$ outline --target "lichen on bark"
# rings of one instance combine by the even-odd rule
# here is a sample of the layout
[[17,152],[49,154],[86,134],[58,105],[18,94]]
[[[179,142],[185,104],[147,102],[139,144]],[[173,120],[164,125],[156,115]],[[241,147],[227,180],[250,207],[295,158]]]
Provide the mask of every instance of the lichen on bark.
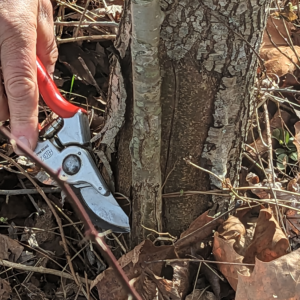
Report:
[[163,19],[163,15],[160,9],[159,0],[133,0],[131,4],[132,16],[132,32],[131,47],[133,82],[133,129],[132,138],[130,144],[130,150],[132,162],[132,199],[133,203],[132,226],[132,240],[136,244],[142,241],[146,236],[143,226],[156,230],[162,230],[161,221],[162,204],[161,197],[161,181],[160,158],[161,136],[161,112],[160,91],[161,83],[160,68],[158,58],[158,46],[160,34],[160,26]]
[[[162,133],[163,137],[162,154],[162,167],[164,180],[170,174],[163,193],[168,193],[183,190],[207,190],[212,186],[220,187],[221,183],[200,171],[192,170],[190,166],[185,165],[182,159],[187,156],[192,156],[192,161],[211,170],[222,178],[229,177],[234,185],[237,180],[242,148],[247,130],[247,121],[251,113],[253,84],[256,73],[257,59],[249,44],[258,51],[267,17],[267,10],[270,0],[180,0],[161,0],[161,6],[166,15],[161,31],[160,58],[162,74]],[[208,196],[169,197],[164,203],[165,229],[177,235],[198,215],[206,208],[209,200]],[[172,173],[176,161],[178,162]]]

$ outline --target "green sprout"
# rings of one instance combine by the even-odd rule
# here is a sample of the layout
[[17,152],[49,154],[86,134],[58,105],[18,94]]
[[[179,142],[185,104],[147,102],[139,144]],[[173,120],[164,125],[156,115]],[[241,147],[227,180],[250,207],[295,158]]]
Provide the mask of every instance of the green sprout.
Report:
[[297,149],[294,143],[293,144],[294,139],[295,138],[290,136],[289,132],[281,128],[276,128],[273,132],[271,137],[275,139],[279,142],[280,146],[280,147],[275,150],[276,158],[277,156],[277,161],[276,165],[280,170],[284,170],[285,169],[288,162],[297,162],[298,160],[298,156]]

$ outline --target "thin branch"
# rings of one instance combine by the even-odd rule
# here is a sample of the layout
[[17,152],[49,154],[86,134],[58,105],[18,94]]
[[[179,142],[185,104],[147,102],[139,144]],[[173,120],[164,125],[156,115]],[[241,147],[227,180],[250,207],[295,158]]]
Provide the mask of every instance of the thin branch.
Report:
[[[83,21],[80,26],[81,26],[81,28],[91,27],[96,26],[113,27],[119,27],[119,24],[115,22],[100,21],[94,22],[89,22]],[[53,24],[55,25],[64,26],[75,27],[79,26],[80,22],[78,21],[69,21],[71,22],[63,21],[58,21]]]
[[252,267],[256,265],[254,264],[243,263],[229,262],[224,262],[207,260],[197,259],[183,259],[177,258],[179,259],[172,259],[160,260],[145,262],[146,264],[159,263],[163,262],[167,263],[178,262],[202,262],[219,264],[230,265],[235,265],[250,266]]
[[[46,195],[43,190],[41,190],[39,186],[25,170],[17,163],[11,158],[8,156],[0,152],[0,156],[8,161],[12,164],[17,168],[18,168],[20,172],[28,178],[33,185],[34,185],[49,207],[51,211],[54,216],[59,227],[59,230],[61,235],[63,247],[68,261],[71,272],[76,283],[79,284],[71,260],[70,255],[66,241],[65,235],[62,227],[62,223],[60,218],[57,213],[50,201]],[[1,132],[10,139],[10,134],[8,130],[4,127],[2,125],[1,130]],[[19,147],[19,143],[14,139],[14,141],[12,141],[12,144],[17,144]],[[32,157],[28,156],[33,159],[32,160],[36,159],[35,153]],[[30,150],[31,151],[28,147],[26,147],[26,151]],[[22,146],[19,148],[22,150]],[[27,152],[22,152],[25,153]]]
[[81,41],[102,41],[115,40],[116,36],[117,35],[93,35],[89,36],[83,36],[79,37],[67,38],[63,39],[57,38],[57,44],[61,44],[74,42]]
[[90,1],[91,0],[87,0],[86,3],[84,10],[80,18],[80,20],[77,28],[76,29],[74,36],[76,38],[78,37],[79,29],[80,31],[81,24],[83,21],[85,17],[86,12],[88,8]]
[[[37,267],[25,265],[8,261],[4,260],[0,260],[0,265],[3,265],[4,267],[15,268],[13,269],[23,270],[29,272],[35,272],[45,274],[53,275],[64,278],[74,280],[73,276],[70,274],[53,269],[50,269],[42,267]],[[85,278],[77,277],[82,283],[86,283]],[[93,282],[91,281],[89,280],[89,282]]]
[[133,299],[138,300],[142,300],[141,298],[135,289],[130,283],[125,273],[121,267],[112,253],[110,249],[105,242],[103,236],[99,235],[97,231],[91,221],[87,213],[79,200],[76,195],[71,188],[66,182],[62,181],[59,175],[60,171],[54,172],[51,168],[38,158],[34,152],[29,148],[22,143],[9,132],[3,125],[0,129],[0,132],[10,139],[11,143],[16,145],[26,156],[36,163],[36,165],[40,167],[46,171],[57,183],[63,190],[71,203],[73,204],[73,207],[83,222],[86,229],[86,238],[90,238],[91,240],[96,242],[96,244],[104,257],[115,272],[115,274],[119,279],[121,284],[128,294]]
[[[16,190],[0,190],[0,195],[10,195],[8,196],[15,195],[26,195],[39,194],[39,191],[36,189],[20,189]],[[41,187],[41,191],[42,189],[44,193],[57,193],[61,192],[61,189],[59,188],[54,188],[50,187],[50,188]]]

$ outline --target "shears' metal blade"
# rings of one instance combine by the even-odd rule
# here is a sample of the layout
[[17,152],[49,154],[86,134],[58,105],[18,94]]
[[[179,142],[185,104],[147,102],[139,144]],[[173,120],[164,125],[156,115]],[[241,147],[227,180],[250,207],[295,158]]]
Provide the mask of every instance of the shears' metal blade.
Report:
[[79,198],[90,217],[95,226],[105,230],[110,229],[115,232],[125,233],[130,231],[129,219],[117,202],[111,193],[105,196],[97,192],[92,186],[84,184],[77,185],[73,185],[72,188]]

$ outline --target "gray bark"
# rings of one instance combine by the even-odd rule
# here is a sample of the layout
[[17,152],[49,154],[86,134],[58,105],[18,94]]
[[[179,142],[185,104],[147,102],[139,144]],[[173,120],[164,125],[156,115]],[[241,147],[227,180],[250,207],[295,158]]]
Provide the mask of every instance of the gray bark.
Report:
[[131,5],[132,9],[132,38],[131,49],[133,77],[133,133],[130,148],[132,163],[132,199],[133,203],[132,226],[132,235],[138,244],[145,238],[145,231],[141,225],[155,230],[162,231],[162,222],[161,218],[162,210],[161,187],[160,153],[161,145],[161,111],[160,92],[161,86],[160,67],[158,57],[158,47],[160,35],[160,28],[163,18],[159,0],[133,0]]
[[[161,185],[165,182],[163,193],[177,192],[191,190],[209,190],[212,186],[220,187],[220,183],[206,174],[184,163],[183,158],[191,155],[193,162],[211,170],[222,178],[229,177],[233,184],[237,184],[241,153],[247,130],[247,121],[252,112],[252,96],[257,64],[257,58],[249,44],[258,52],[267,16],[266,10],[271,0],[161,0],[161,8],[165,16],[159,33],[161,16],[157,0],[148,1],[136,0],[132,2],[132,16],[133,24],[131,48],[133,65],[133,76],[127,71],[130,63],[123,47],[120,53],[123,59],[122,66],[127,94],[125,124],[119,136],[118,150],[117,181],[116,189],[132,198],[132,240],[134,245],[146,237],[146,232],[142,229],[141,225],[157,230],[167,231],[178,236],[198,216],[212,204],[210,196],[206,195],[182,196],[161,200]],[[127,26],[123,26],[121,44],[129,44],[123,29],[128,32],[130,27],[127,13]],[[132,95],[131,86],[128,78],[133,78],[134,98]],[[161,119],[161,147],[159,140]],[[130,140],[131,161],[128,153]],[[163,221],[161,226],[161,204]],[[160,104],[162,109],[160,118]]]
[[[184,163],[183,158],[192,155],[192,162],[211,170],[222,178],[229,177],[233,184],[237,183],[241,152],[247,129],[247,121],[251,113],[253,86],[256,73],[257,58],[249,46],[250,43],[257,52],[260,46],[264,27],[266,22],[266,10],[270,1],[266,0],[255,1],[251,0],[186,0],[176,1],[167,0],[161,2],[166,15],[161,31],[160,57],[162,74],[162,134],[163,138],[162,153],[162,168],[163,178],[167,177],[177,161],[174,171],[170,175],[164,189],[165,194],[182,190],[208,190],[211,185],[220,187],[221,183],[201,172]],[[201,213],[211,204],[209,196],[195,195],[196,196],[167,198],[164,202],[164,212],[165,230],[177,236]],[[243,36],[246,42],[237,35]]]

